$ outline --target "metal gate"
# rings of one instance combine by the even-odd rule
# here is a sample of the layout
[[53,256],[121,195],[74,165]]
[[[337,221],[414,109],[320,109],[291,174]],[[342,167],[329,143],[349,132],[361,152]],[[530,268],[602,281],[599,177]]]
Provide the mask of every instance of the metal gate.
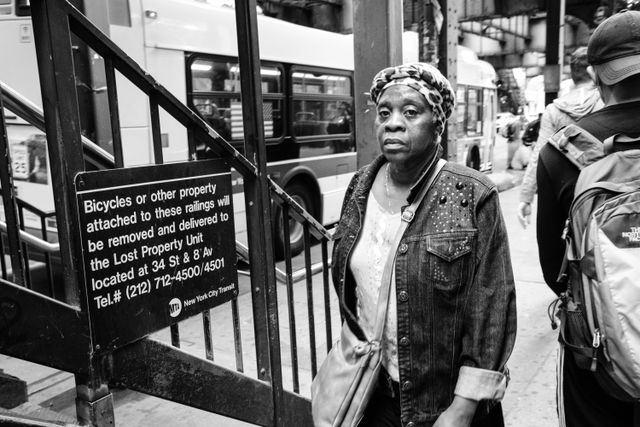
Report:
[[[43,212],[15,197],[10,169],[10,159],[4,116],[1,121],[0,149],[3,155],[0,175],[6,222],[1,223],[2,277],[0,281],[0,353],[74,373],[76,381],[78,421],[97,426],[114,425],[113,397],[109,388],[111,383],[261,426],[311,425],[310,402],[301,393],[301,382],[308,384],[317,371],[316,329],[324,329],[327,352],[332,342],[331,323],[337,312],[330,307],[330,287],[328,277],[328,243],[332,236],[267,177],[263,128],[255,1],[236,0],[236,10],[243,107],[245,123],[246,158],[159,84],[65,0],[31,0],[31,7],[43,102],[44,118],[36,109],[20,101],[19,96],[2,87],[3,105],[46,132],[56,212]],[[251,282],[251,304],[254,352],[243,349],[237,296],[225,304],[232,311],[233,369],[215,362],[211,309],[201,312],[204,355],[195,355],[181,350],[180,324],[171,324],[170,345],[147,336],[106,352],[97,350],[95,333],[92,329],[82,262],[81,220],[74,196],[74,180],[89,169],[110,168],[125,173],[117,98],[116,73],[124,77],[146,95],[150,106],[155,164],[163,165],[160,114],[163,110],[186,129],[191,148],[203,142],[243,176],[249,236],[248,249],[238,245],[237,251],[248,259]],[[73,43],[79,39],[104,59],[113,148],[113,157],[81,136],[73,58]],[[304,273],[294,275],[289,248],[285,243],[285,271],[275,269],[270,204],[280,205],[284,215],[304,225]],[[310,378],[301,381],[298,336],[301,332],[294,308],[294,280],[303,278],[307,312],[303,319],[307,327]],[[41,234],[37,236],[23,231],[25,210],[41,217]],[[284,283],[287,316],[284,325],[279,320],[277,275]],[[321,264],[311,265],[311,240],[320,240]],[[281,345],[281,330],[289,331],[286,373]],[[47,236],[46,220],[56,215],[57,236]],[[314,271],[322,271],[321,289],[311,281]],[[247,366],[246,359],[255,360],[255,368]],[[283,221],[284,234],[288,235],[288,221]]]

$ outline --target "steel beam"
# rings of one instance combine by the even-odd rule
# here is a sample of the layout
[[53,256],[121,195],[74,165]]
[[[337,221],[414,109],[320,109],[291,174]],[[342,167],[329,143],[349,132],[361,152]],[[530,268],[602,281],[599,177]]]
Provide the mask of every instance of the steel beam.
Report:
[[545,105],[550,104],[557,96],[560,86],[560,81],[562,70],[562,57],[559,52],[564,52],[563,46],[560,46],[563,41],[563,26],[560,24],[564,22],[564,4],[565,0],[558,0],[549,2],[547,14],[546,41],[545,66],[544,71],[545,101]]
[[375,118],[375,106],[369,97],[369,91],[372,79],[375,73],[383,68],[402,63],[402,2],[395,0],[353,0],[353,16],[355,63],[355,129],[357,152],[357,161],[358,167],[367,164],[380,153],[373,126]]
[[[438,68],[449,81],[454,89],[457,87],[457,52],[459,29],[460,25],[459,20],[459,0],[441,0],[441,6],[444,19],[439,38],[439,55],[441,59],[438,64]],[[447,126],[442,136],[442,145],[444,149],[443,158],[453,162],[457,161],[456,139],[457,113],[455,107],[451,116],[447,122]]]
[[88,320],[85,313],[72,306],[0,279],[0,353],[48,366],[53,368],[76,373],[87,372],[87,361],[90,350]]

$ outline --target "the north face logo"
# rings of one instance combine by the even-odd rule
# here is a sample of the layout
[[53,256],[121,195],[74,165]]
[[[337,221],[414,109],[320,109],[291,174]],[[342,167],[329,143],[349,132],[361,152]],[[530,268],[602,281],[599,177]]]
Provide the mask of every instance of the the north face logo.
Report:
[[624,232],[622,232],[622,237],[628,239],[629,243],[633,242],[634,243],[640,242],[640,227],[630,227],[630,231]]

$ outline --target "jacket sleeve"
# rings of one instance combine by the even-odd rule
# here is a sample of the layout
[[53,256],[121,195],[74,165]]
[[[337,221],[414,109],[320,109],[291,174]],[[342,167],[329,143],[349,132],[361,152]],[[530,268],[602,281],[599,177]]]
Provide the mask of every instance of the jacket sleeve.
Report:
[[[566,285],[557,284],[557,279],[564,256],[565,244],[562,235],[567,214],[563,207],[562,201],[556,196],[559,192],[555,185],[568,181],[564,179],[552,179],[549,170],[549,165],[544,161],[548,157],[545,151],[545,156],[541,157],[537,170],[537,182],[539,191],[536,220],[537,239],[540,263],[544,279],[549,288],[557,295],[566,289]],[[568,164],[568,168],[573,167]],[[573,192],[572,188],[568,191]]]
[[506,229],[500,208],[497,190],[493,187],[487,191],[479,201],[476,212],[478,235],[478,248],[475,263],[475,273],[470,286],[463,314],[463,329],[461,359],[461,367],[455,391],[456,395],[475,400],[493,399],[498,400],[503,397],[508,380],[508,373],[506,363],[512,351],[516,333],[516,307],[515,288]]

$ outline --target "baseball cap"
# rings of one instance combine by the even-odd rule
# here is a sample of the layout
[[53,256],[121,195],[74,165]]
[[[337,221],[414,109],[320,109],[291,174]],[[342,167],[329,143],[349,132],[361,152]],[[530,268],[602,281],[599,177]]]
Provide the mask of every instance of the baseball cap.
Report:
[[589,41],[587,54],[589,62],[594,68],[599,78],[607,85],[615,84],[628,77],[640,73],[640,11],[623,10],[602,22],[594,31]]

